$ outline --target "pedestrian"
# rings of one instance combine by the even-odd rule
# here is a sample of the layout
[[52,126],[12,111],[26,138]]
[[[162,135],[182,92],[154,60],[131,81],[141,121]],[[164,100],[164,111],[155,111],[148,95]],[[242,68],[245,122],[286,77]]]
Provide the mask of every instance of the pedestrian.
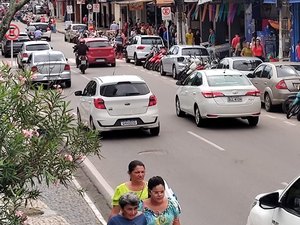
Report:
[[162,22],[158,30],[158,33],[161,38],[163,38],[163,36],[165,29],[164,31],[165,27],[163,23]]
[[196,45],[200,45],[202,41],[201,34],[200,36],[200,31],[198,30],[197,29],[194,40],[195,44]]
[[261,40],[258,38],[257,38],[253,47],[252,48],[253,56],[257,57],[261,59],[263,62],[265,59],[265,53],[263,45],[261,44]]
[[87,24],[88,22],[88,18],[86,14],[83,18],[83,20],[82,20],[84,24]]
[[297,62],[300,62],[300,40],[298,40],[295,50],[296,55],[295,56]]
[[241,56],[248,57],[252,57],[253,55],[252,50],[250,46],[250,42],[246,42],[246,43],[241,52]]
[[138,196],[140,200],[147,199],[148,197],[148,191],[147,182],[144,180],[145,176],[145,166],[141,161],[137,160],[134,160],[129,163],[128,168],[128,173],[130,178],[129,181],[123,183],[117,186],[115,190],[114,194],[112,198],[112,208],[110,217],[119,213],[120,211],[119,200],[122,195],[129,192],[134,192]]
[[191,28],[189,28],[187,33],[186,34],[186,44],[189,45],[193,45],[194,43],[194,36],[192,32]]
[[241,52],[245,45],[245,38],[240,38],[239,36],[239,41],[235,46],[234,56],[241,56]]
[[119,30],[119,31],[116,37],[115,36],[116,52],[117,52],[116,57],[118,59],[123,59],[123,49],[126,43],[126,37],[123,31],[122,33],[122,30]]
[[131,224],[138,225],[147,225],[147,222],[144,214],[143,213],[138,211],[138,206],[140,201],[138,197],[135,193],[131,192],[129,192],[122,195],[119,200],[120,213],[110,218],[107,224],[108,225],[133,225]]
[[236,50],[237,45],[240,43],[240,37],[238,33],[234,35],[236,36],[232,39],[231,44],[232,52],[235,52]]
[[170,43],[171,38],[171,34],[165,27],[164,29],[163,38],[165,46],[168,47],[170,47],[171,41]]
[[149,198],[143,201],[143,211],[145,215],[147,221],[147,225],[155,225],[159,224],[168,225],[180,225],[179,216],[180,212],[176,204],[171,198],[166,198],[165,193],[165,183],[162,177],[158,176],[153,176],[155,177],[150,178],[148,182]]
[[110,26],[110,30],[114,30],[116,33],[119,29],[119,27],[117,23],[115,22],[117,21],[113,21],[113,22]]
[[209,30],[209,34],[210,32],[208,39],[209,46],[215,46],[216,42],[216,36],[214,31],[211,27]]
[[36,27],[36,30],[34,32],[34,39],[37,40],[41,40],[42,34],[42,32],[39,27]]

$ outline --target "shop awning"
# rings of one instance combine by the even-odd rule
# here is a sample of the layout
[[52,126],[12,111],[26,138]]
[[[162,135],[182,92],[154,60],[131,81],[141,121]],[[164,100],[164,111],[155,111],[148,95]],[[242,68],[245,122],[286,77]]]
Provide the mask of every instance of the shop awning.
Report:
[[137,3],[147,2],[151,2],[154,0],[126,0],[124,1],[115,1],[114,3],[122,5],[132,4]]
[[198,5],[200,5],[210,2],[212,2],[212,0],[199,0],[198,3]]
[[289,3],[300,3],[300,0],[289,0]]

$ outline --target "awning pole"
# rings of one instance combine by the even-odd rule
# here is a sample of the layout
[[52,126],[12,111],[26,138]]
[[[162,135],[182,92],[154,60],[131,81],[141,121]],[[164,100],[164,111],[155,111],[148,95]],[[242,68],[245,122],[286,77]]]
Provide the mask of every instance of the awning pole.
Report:
[[157,1],[155,0],[154,3],[155,3],[154,8],[155,6],[154,12],[155,10],[155,27],[154,25],[155,34],[157,34]]

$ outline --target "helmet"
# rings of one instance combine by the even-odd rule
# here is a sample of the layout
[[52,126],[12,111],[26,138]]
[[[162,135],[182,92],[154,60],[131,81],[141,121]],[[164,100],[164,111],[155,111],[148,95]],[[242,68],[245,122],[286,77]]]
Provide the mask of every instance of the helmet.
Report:
[[79,42],[79,43],[84,44],[85,42],[85,40],[84,39],[80,39]]

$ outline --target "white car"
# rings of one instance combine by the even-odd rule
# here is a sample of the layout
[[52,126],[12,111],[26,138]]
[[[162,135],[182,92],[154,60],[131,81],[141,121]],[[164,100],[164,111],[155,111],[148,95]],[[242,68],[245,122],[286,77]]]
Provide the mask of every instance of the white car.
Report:
[[51,30],[48,23],[40,22],[33,22],[35,23],[30,23],[28,27],[26,28],[29,36],[33,35],[32,34],[31,28],[35,27],[34,28],[34,30],[38,28],[42,31],[42,37],[40,38],[45,39],[50,42],[51,40]]
[[159,116],[156,96],[151,91],[143,79],[134,75],[120,75],[118,76],[105,76],[92,78],[92,79],[86,86],[83,91],[76,91],[74,95],[80,96],[79,103],[77,107],[77,113],[78,121],[88,125],[89,129],[95,129],[101,131],[108,131],[130,129],[137,129],[141,128],[150,130],[151,135],[156,136],[159,134],[160,128]]
[[27,61],[29,56],[32,52],[48,50],[51,50],[52,48],[48,42],[46,41],[28,41],[23,43],[21,50],[18,54],[17,56],[17,60],[18,68],[23,68],[25,62],[26,63]]
[[164,47],[163,41],[161,37],[160,36],[148,35],[137,35],[132,38],[132,39],[129,44],[126,48],[127,53],[126,56],[126,62],[129,64],[130,60],[134,60],[134,64],[136,65],[140,65],[141,61],[145,60],[148,54],[150,53],[152,46]]
[[193,73],[184,80],[176,83],[179,87],[177,90],[175,99],[176,105],[176,114],[180,117],[186,113],[194,116],[197,126],[202,126],[206,118],[243,118],[248,120],[250,126],[256,126],[259,120],[259,116],[261,111],[260,92],[253,85],[247,77],[238,71],[234,70],[225,70],[213,69],[211,70],[198,70]]
[[300,176],[295,179],[283,190],[278,190],[274,192],[265,194],[261,194],[256,197],[247,220],[247,225],[300,225]]

